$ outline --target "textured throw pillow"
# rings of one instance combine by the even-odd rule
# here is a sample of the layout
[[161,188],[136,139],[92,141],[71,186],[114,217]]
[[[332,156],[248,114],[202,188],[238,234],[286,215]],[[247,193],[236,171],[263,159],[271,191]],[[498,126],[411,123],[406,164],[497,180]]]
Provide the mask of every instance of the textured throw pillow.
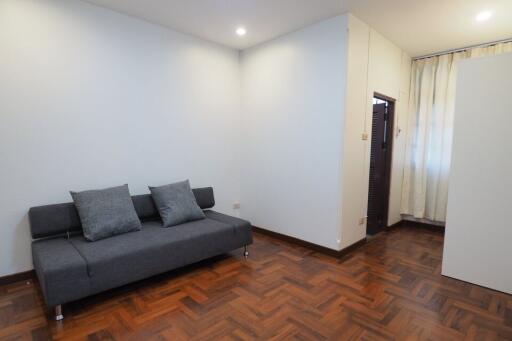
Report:
[[128,232],[137,231],[141,229],[141,223],[136,213],[129,191],[128,185],[98,190],[93,190],[78,192],[70,192],[79,214],[85,238],[90,241],[94,241],[116,235]]
[[162,219],[164,227],[169,227],[193,220],[204,219],[205,215],[197,203],[194,195],[192,191],[188,180],[184,181],[158,187],[149,187],[154,201]]

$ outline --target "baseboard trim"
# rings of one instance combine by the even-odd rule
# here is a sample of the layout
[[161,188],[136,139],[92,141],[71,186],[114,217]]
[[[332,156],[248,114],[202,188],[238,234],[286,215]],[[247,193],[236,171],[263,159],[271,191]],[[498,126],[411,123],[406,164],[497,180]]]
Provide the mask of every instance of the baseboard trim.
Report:
[[276,232],[256,226],[252,226],[253,231],[262,234],[266,235],[291,243],[310,249],[314,251],[332,256],[337,258],[342,257],[364,245],[367,241],[366,237],[351,245],[339,251],[335,250],[293,237]]
[[404,220],[401,220],[393,224],[388,226],[387,229],[392,229],[400,227],[404,226],[403,225]]
[[445,226],[441,225],[429,224],[430,223],[421,222],[406,220],[402,220],[403,227],[404,226],[406,226],[420,228],[426,229],[435,232],[445,233]]
[[454,277],[442,274],[440,275],[443,276],[443,277],[458,281],[471,285],[477,286],[483,289],[490,290],[495,292],[500,293],[507,295],[512,295],[512,293],[507,292],[496,289],[490,288],[492,287],[487,287],[482,285],[470,282]]
[[443,225],[430,224],[428,223],[416,221],[406,220],[402,220],[398,222],[389,226],[388,225],[388,229],[392,229],[400,227],[410,227],[427,229],[427,230],[440,233],[444,233],[445,231],[445,226]]
[[20,281],[31,280],[35,278],[35,272],[34,270],[30,270],[28,271],[22,272],[0,277],[0,285],[5,285],[13,283]]

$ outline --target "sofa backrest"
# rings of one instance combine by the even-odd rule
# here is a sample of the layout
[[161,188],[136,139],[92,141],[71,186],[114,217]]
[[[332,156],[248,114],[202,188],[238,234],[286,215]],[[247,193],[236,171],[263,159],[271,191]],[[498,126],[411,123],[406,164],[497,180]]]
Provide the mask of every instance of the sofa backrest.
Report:
[[[57,204],[34,207],[29,209],[29,217],[31,233],[33,239],[62,235],[67,233],[72,234],[78,233],[82,231],[80,219],[74,203],[69,203]],[[135,209],[139,217],[143,221],[159,218],[159,213],[150,194],[132,196]],[[212,208],[215,204],[213,191],[212,187],[192,189],[199,206],[203,209]]]

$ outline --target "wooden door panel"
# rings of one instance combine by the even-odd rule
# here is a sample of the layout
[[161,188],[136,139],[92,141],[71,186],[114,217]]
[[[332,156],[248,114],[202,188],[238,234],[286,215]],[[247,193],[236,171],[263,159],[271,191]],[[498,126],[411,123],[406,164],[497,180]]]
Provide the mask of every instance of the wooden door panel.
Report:
[[392,124],[390,112],[392,108],[389,101],[384,103],[374,104],[373,108],[372,123],[370,166],[370,170],[367,221],[367,234],[374,234],[381,231],[387,225],[389,187],[390,159],[390,147],[392,135]]

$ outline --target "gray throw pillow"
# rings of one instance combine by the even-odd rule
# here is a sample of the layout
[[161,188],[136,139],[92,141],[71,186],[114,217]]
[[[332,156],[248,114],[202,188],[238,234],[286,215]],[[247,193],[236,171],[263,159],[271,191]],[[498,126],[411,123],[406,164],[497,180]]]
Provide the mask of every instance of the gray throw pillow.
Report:
[[184,181],[158,187],[149,187],[154,201],[162,219],[164,227],[168,227],[194,220],[204,219],[205,215],[197,203],[194,195],[192,191],[188,180]]
[[128,185],[98,190],[91,190],[79,192],[70,192],[78,211],[82,226],[84,237],[90,241],[95,241],[101,239],[128,232],[137,231],[141,229],[141,223],[136,212],[129,192]]

